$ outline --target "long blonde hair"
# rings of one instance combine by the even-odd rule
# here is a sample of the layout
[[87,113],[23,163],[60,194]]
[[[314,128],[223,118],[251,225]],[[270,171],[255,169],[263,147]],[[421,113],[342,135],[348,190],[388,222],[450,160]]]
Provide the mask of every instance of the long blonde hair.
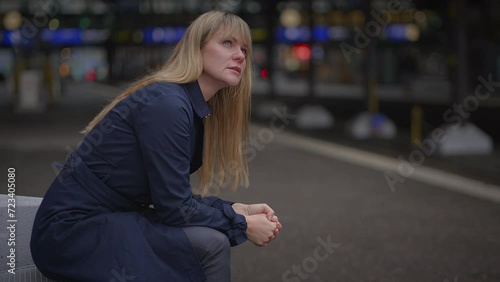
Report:
[[107,105],[84,129],[84,133],[88,133],[95,125],[99,123],[116,104],[128,96],[149,84],[161,81],[177,83],[187,83],[195,81],[203,72],[201,49],[219,29],[223,28],[225,35],[239,35],[248,47],[247,54],[247,63],[241,80],[238,85],[221,89],[208,102],[211,109],[211,115],[204,120],[205,131],[203,157],[203,164],[198,172],[199,182],[197,191],[206,196],[215,185],[216,192],[220,192],[221,186],[235,190],[240,186],[249,186],[247,159],[244,153],[248,148],[248,127],[250,115],[251,89],[252,68],[251,63],[252,47],[250,29],[246,23],[239,17],[230,13],[218,11],[210,11],[199,16],[187,29],[184,35],[172,52],[167,62],[159,69],[147,75],[130,85],[126,90]]

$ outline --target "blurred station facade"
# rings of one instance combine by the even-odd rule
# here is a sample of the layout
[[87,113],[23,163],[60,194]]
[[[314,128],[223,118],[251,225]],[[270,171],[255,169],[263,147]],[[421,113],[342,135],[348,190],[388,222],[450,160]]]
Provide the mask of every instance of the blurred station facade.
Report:
[[480,145],[476,152],[488,152],[500,138],[497,125],[500,120],[500,31],[500,2],[493,0],[292,0],[286,1],[272,0],[114,0],[0,0],[0,83],[6,85],[1,100],[21,110],[50,111],[50,104],[56,104],[71,83],[121,83],[130,81],[161,65],[193,19],[204,11],[222,9],[236,13],[248,22],[252,30],[254,49],[254,98],[258,116],[266,117],[266,107],[285,104],[299,113],[304,109],[305,117],[299,120],[304,127],[332,127],[341,120],[349,121],[350,133],[357,138],[394,138],[398,128],[406,128],[411,135],[410,140],[417,142],[443,124],[465,126],[462,139]]

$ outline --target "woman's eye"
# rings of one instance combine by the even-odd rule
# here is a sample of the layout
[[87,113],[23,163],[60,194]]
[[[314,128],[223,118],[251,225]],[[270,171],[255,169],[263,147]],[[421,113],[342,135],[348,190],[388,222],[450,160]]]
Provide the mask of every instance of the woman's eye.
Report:
[[227,46],[231,46],[232,45],[232,41],[230,40],[227,40],[223,41],[223,44]]
[[243,48],[241,50],[244,55],[247,55],[247,51],[248,53],[247,49]]

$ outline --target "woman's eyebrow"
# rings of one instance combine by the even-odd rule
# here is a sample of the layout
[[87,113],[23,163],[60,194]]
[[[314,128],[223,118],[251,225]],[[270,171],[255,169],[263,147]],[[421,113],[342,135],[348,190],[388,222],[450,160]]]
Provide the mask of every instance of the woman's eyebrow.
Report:
[[[230,36],[230,39],[237,43],[240,42],[235,36]],[[242,42],[242,46],[246,48],[248,48],[248,45],[244,42]]]

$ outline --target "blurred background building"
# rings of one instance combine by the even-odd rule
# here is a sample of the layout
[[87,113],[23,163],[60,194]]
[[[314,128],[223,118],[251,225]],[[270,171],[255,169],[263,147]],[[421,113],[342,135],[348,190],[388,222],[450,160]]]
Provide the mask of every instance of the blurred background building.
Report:
[[[255,52],[254,96],[256,109],[269,102],[282,103],[298,111],[305,105],[321,105],[313,109],[326,111],[328,128],[337,125],[353,126],[349,132],[358,139],[374,136],[351,124],[363,121],[373,128],[386,121],[390,123],[384,138],[391,139],[398,133],[408,132],[407,143],[419,142],[438,126],[470,121],[486,140],[480,138],[485,145],[481,152],[489,152],[500,138],[498,129],[500,100],[498,85],[500,78],[500,40],[499,23],[500,3],[493,0],[451,0],[441,1],[419,0],[291,0],[287,1],[249,0],[117,0],[113,1],[99,0],[0,0],[0,102],[23,111],[51,111],[51,105],[57,104],[67,88],[74,83],[103,83],[115,85],[130,81],[163,64],[191,20],[201,13],[211,9],[222,9],[236,13],[248,22],[252,30]],[[266,115],[258,111],[256,117]]]

